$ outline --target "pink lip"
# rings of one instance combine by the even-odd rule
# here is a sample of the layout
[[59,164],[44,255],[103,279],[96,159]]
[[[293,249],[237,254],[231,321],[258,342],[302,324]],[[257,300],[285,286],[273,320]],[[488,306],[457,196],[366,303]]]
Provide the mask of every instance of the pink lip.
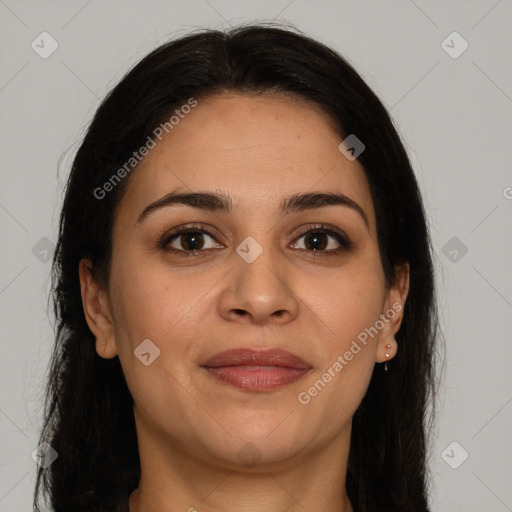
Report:
[[275,349],[260,351],[249,349],[234,349],[219,353],[206,361],[202,366],[217,378],[229,384],[248,391],[265,391],[274,389],[296,381],[308,372],[312,367],[297,356],[281,349]]

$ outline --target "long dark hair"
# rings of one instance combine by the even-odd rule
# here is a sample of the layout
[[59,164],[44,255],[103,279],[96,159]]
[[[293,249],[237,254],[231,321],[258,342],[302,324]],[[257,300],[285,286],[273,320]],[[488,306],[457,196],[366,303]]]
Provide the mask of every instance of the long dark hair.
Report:
[[438,380],[435,369],[439,333],[431,243],[419,188],[404,147],[384,106],[350,64],[338,53],[292,28],[260,23],[223,31],[202,29],[158,47],[132,68],[109,94],[97,110],[75,158],[66,187],[52,269],[52,294],[56,323],[56,340],[51,358],[46,386],[45,416],[39,444],[47,441],[59,456],[48,468],[38,467],[33,509],[38,512],[41,490],[56,512],[82,512],[126,510],[130,493],[139,486],[140,466],[132,400],[118,357],[103,360],[95,351],[95,339],[85,320],[81,298],[78,268],[81,258],[91,258],[97,280],[107,284],[111,260],[113,216],[131,175],[126,176],[101,200],[92,193],[128,161],[133,151],[142,146],[158,125],[192,97],[197,100],[224,91],[252,94],[277,91],[315,102],[330,116],[342,139],[353,133],[367,146],[358,159],[363,167],[371,190],[376,216],[380,256],[388,287],[395,282],[394,265],[410,262],[410,286],[401,327],[397,334],[398,353],[389,363],[389,372],[376,363],[366,395],[354,415],[346,483],[347,493],[356,512],[428,511],[428,454]]

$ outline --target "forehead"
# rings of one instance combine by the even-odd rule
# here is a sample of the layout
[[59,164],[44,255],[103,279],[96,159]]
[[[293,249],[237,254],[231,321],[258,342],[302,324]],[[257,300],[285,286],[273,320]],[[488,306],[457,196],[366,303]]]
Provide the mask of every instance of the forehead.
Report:
[[349,161],[338,149],[342,139],[335,129],[331,118],[312,102],[282,95],[267,94],[254,96],[230,93],[219,95],[197,100],[197,105],[187,114],[182,114],[178,122],[156,145],[133,172],[121,205],[126,210],[123,214],[133,221],[147,204],[178,188],[190,191],[221,191],[231,196],[238,213],[242,210],[253,211],[255,207],[270,212],[280,204],[282,198],[293,194],[315,191],[327,191],[343,193],[360,204],[368,216],[370,227],[374,230],[374,214],[371,196],[363,168],[357,161]]

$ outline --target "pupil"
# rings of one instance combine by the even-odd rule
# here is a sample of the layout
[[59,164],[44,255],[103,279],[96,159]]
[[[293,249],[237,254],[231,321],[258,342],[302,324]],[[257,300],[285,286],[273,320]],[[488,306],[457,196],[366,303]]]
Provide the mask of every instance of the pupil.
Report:
[[[192,250],[200,249],[202,246],[200,238],[201,234],[202,233],[196,232],[189,232],[182,235],[182,245],[186,248]],[[199,247],[195,245],[199,244]]]
[[[311,234],[306,237],[306,247],[309,249],[317,250],[321,249],[325,249],[326,246],[325,241],[325,234],[321,233],[317,233],[315,234]],[[308,240],[313,240],[313,242],[308,244]],[[317,244],[320,244],[320,247],[317,247]]]

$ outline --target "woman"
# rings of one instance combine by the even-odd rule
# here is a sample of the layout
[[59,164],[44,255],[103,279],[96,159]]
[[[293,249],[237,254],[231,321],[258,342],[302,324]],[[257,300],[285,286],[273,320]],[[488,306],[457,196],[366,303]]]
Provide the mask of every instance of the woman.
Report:
[[353,68],[337,52],[297,32],[268,24],[238,27],[229,31],[203,30],[162,45],[143,59],[118,84],[100,106],[77,153],[67,185],[53,267],[55,311],[58,325],[47,390],[46,416],[41,438],[59,455],[51,465],[39,468],[34,506],[43,490],[55,512],[82,511],[304,511],[429,511],[426,457],[431,423],[426,419],[435,391],[434,354],[438,328],[431,247],[422,200],[408,157],[386,110]]

